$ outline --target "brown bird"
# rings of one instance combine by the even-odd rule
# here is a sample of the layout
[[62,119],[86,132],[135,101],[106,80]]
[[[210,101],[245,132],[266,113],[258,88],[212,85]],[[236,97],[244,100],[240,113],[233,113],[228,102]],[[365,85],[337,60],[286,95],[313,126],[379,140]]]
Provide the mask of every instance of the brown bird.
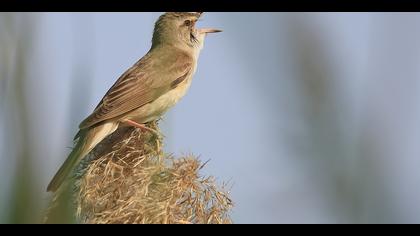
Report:
[[197,65],[197,61],[207,33],[222,32],[216,29],[198,29],[194,26],[203,12],[171,12],[161,15],[155,24],[151,48],[148,53],[123,74],[107,92],[91,115],[86,118],[79,126],[80,130],[75,137],[76,145],[47,187],[47,191],[56,191],[78,163],[100,142],[122,125],[129,125],[153,132],[156,132],[148,128],[143,124],[159,119],[166,111],[177,103],[185,94],[190,86]]

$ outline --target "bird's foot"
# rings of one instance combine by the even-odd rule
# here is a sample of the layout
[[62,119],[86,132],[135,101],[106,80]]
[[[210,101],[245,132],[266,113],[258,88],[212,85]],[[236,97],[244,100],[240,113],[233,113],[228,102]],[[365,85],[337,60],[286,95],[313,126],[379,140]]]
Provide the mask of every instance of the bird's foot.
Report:
[[145,124],[140,124],[134,121],[130,120],[127,120],[124,122],[131,126],[139,128],[144,131],[148,131],[152,133],[158,137],[159,137],[159,135],[158,131],[155,130],[144,125]]
[[[156,139],[156,151],[160,157],[160,155],[162,155],[161,145],[160,138],[159,139],[160,135],[159,132],[154,129],[148,127],[143,124],[140,124],[136,122],[131,120],[126,120],[128,121],[125,121],[128,125],[139,128],[144,131],[148,131],[155,135]],[[156,126],[157,128],[157,125]]]

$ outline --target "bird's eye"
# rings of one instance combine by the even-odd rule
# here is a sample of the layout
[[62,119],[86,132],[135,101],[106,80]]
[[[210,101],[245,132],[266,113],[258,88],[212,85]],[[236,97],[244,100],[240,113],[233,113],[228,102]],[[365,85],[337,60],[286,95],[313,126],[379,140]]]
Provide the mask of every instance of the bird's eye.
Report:
[[191,26],[191,20],[185,20],[184,25],[187,26]]

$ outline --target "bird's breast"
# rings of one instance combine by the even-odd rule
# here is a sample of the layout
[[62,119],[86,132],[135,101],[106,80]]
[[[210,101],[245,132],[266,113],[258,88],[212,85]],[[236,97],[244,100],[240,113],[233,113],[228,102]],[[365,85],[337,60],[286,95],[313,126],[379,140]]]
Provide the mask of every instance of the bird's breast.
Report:
[[168,109],[173,106],[185,95],[191,84],[192,78],[190,74],[186,79],[174,88],[158,98],[155,102],[159,104],[164,110]]
[[139,123],[146,123],[157,119],[161,117],[166,111],[172,107],[185,95],[191,84],[193,74],[191,73],[185,80],[180,83],[174,88],[170,90],[153,101],[139,108],[131,113],[127,118],[134,120]]

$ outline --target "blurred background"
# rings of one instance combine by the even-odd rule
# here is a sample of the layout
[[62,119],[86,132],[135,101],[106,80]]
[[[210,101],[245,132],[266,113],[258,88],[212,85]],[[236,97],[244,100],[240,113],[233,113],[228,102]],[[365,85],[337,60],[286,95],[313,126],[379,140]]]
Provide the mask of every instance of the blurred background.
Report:
[[[232,215],[234,223],[420,223],[420,14],[414,13],[220,13],[205,13],[198,26],[222,28],[225,32],[208,36],[191,89],[180,103],[164,116],[161,126],[166,137],[165,151],[173,154],[194,153],[204,161],[211,159],[202,174],[216,176],[219,182],[229,181],[235,206]],[[46,186],[68,154],[79,123],[92,111],[104,94],[120,75],[149,50],[154,22],[161,13],[0,13],[0,223],[40,223],[51,196],[45,192]]]

